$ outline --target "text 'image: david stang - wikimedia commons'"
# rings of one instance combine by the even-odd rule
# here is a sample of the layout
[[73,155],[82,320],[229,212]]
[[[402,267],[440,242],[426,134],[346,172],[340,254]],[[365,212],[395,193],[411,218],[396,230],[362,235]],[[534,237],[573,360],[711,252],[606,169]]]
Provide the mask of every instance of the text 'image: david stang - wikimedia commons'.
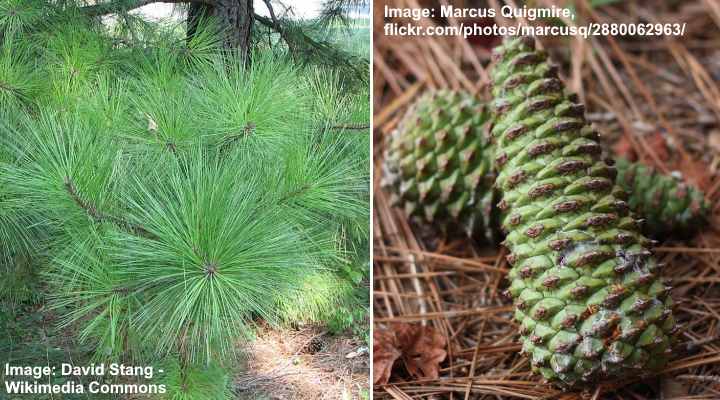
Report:
[[[106,394],[122,392],[128,392],[142,394],[165,394],[167,390],[166,384],[145,384],[141,383],[125,384],[109,383],[109,380],[119,377],[138,377],[145,380],[152,380],[154,373],[153,366],[138,367],[119,364],[91,364],[87,366],[76,366],[64,363],[59,366],[13,366],[5,364],[3,373],[6,384],[7,393],[20,395],[25,394],[29,395],[41,393],[56,394]],[[46,382],[52,382],[54,377],[69,377],[69,380],[61,385],[55,385]]]

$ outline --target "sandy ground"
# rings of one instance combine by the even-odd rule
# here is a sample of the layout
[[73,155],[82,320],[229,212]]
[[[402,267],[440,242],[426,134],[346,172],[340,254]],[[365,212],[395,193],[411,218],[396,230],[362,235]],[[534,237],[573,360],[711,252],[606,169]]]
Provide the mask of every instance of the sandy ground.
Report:
[[338,399],[343,400],[368,399],[369,359],[367,352],[348,358],[367,345],[359,339],[344,335],[334,336],[317,327],[303,327],[295,330],[287,329],[281,331],[263,328],[248,349],[247,363],[242,373],[235,378],[234,386],[240,400],[293,400],[297,399],[330,400]]

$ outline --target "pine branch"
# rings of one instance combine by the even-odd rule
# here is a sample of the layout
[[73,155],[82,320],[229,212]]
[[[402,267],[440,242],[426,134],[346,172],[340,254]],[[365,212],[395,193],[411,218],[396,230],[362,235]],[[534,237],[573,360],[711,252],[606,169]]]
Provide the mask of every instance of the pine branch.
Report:
[[276,17],[270,0],[263,0],[269,12],[274,29],[279,33],[281,37],[286,43],[291,53],[294,53],[294,49],[291,42],[287,36],[285,31],[282,27],[278,21]]
[[4,90],[8,92],[10,92],[17,95],[21,95],[20,90],[2,81],[0,81],[0,90]]
[[92,204],[82,199],[78,192],[76,187],[72,180],[66,175],[64,182],[65,189],[66,189],[70,196],[77,205],[84,210],[97,222],[103,222],[109,219],[110,217],[98,211],[96,207]]
[[115,2],[98,4],[81,8],[81,11],[87,15],[92,17],[110,14],[122,13],[154,3],[168,3],[172,4],[185,3],[202,3],[211,5],[215,4],[214,0],[133,0],[129,1],[117,1]]
[[139,234],[145,237],[151,237],[153,236],[148,230],[141,226],[122,219],[118,217],[103,213],[93,204],[83,199],[79,193],[74,183],[70,177],[66,176],[64,180],[64,185],[66,190],[74,202],[90,216],[97,223],[109,222],[133,234]]
[[336,125],[331,127],[331,129],[348,130],[366,130],[370,128],[370,125],[364,124],[342,124],[340,125]]
[[318,19],[318,25],[324,27],[331,27],[335,22],[339,22],[343,25],[348,27],[350,19],[348,14],[354,10],[359,10],[370,5],[369,0],[324,0],[321,13]]
[[292,39],[287,35],[287,31],[275,23],[272,19],[256,14],[254,19],[261,24],[281,34],[285,33],[285,41],[289,40],[293,43],[292,47],[289,45],[291,52],[294,48],[295,54],[300,54],[305,49],[304,53],[308,56],[313,55],[320,55],[324,61],[328,60],[332,60],[342,65],[357,76],[362,76],[366,71],[358,65],[353,64],[350,60],[357,57],[345,53],[324,41],[318,41],[300,29],[293,30],[297,38]]
[[280,199],[279,199],[277,203],[278,205],[283,204],[291,199],[295,197],[298,197],[304,194],[314,187],[310,184],[306,184],[301,187],[286,194]]
[[258,14],[254,15],[255,20],[256,20],[267,27],[268,27],[274,30],[278,30],[276,26],[271,19],[268,18]]

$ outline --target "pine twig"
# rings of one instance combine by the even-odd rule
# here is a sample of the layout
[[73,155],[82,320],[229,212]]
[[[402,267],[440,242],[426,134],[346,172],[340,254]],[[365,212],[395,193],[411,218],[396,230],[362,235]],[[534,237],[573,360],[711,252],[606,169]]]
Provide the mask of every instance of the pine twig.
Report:
[[370,129],[370,125],[366,124],[342,124],[340,125],[336,125],[331,127],[331,129],[346,130],[366,130]]
[[89,202],[85,201],[79,194],[75,185],[71,179],[67,175],[64,180],[64,185],[66,190],[75,203],[97,222],[102,223],[109,219],[109,216],[99,212],[95,206]]
[[18,89],[2,81],[0,81],[0,89],[5,91],[10,92],[16,95],[20,96],[22,95]]
[[[304,44],[304,50],[296,48],[297,54],[303,53],[307,55],[315,54],[319,54],[323,55],[325,59],[331,59],[337,62],[358,76],[362,76],[366,71],[363,67],[354,64],[350,60],[359,58],[352,55],[346,54],[341,50],[337,49],[325,42],[316,40],[305,32],[299,31],[295,43],[299,43]],[[255,13],[254,19],[265,26],[280,33],[278,29],[271,19]]]
[[287,36],[285,31],[280,24],[277,19],[272,6],[270,0],[263,0],[269,12],[274,28],[279,34],[281,38],[285,41],[289,49],[291,54],[295,53],[294,47],[291,42]]
[[277,204],[282,204],[294,197],[300,196],[301,195],[305,193],[310,189],[312,188],[312,184],[306,184],[301,187],[295,190],[288,193],[279,200],[278,200]]
[[154,236],[145,228],[137,224],[132,223],[121,218],[101,212],[95,205],[83,199],[79,193],[76,186],[70,177],[66,176],[64,180],[64,187],[76,205],[82,209],[97,223],[109,222],[132,234],[139,234],[145,237],[152,237]]

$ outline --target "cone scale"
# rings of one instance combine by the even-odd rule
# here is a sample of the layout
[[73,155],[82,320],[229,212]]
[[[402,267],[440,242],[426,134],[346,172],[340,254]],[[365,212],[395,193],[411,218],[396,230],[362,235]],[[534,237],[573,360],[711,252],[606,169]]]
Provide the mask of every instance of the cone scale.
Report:
[[501,227],[508,233],[504,244],[511,250],[507,258],[511,266],[509,294],[514,300],[523,349],[530,359],[533,370],[564,386],[606,379],[646,374],[663,367],[667,362],[675,326],[669,289],[658,277],[658,265],[648,248],[652,242],[645,238],[614,183],[616,171],[602,160],[598,136],[584,118],[584,107],[574,98],[565,94],[555,68],[548,63],[546,55],[536,49],[531,38],[511,38],[494,50],[492,72],[494,125],[491,132],[495,141],[495,166],[498,172],[496,185],[500,193]]

